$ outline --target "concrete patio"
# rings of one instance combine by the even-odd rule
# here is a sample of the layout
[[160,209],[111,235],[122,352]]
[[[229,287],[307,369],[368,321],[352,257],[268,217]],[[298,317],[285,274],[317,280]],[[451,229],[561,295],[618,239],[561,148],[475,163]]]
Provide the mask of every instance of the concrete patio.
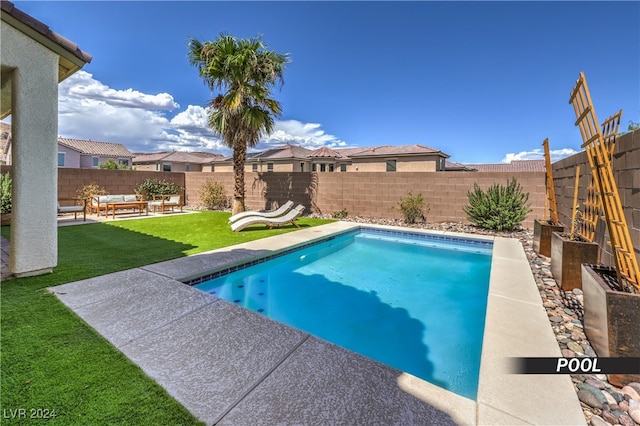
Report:
[[[548,320],[522,247],[517,240],[494,238],[494,250],[477,402],[464,398],[412,376],[356,354],[187,286],[181,281],[262,255],[359,226],[353,223],[338,222],[200,254],[50,288],[64,303],[141,368],[198,418],[209,424],[503,424],[572,425],[586,423],[569,376],[510,374],[508,357],[561,356]],[[448,234],[444,232],[424,231],[428,233]]]

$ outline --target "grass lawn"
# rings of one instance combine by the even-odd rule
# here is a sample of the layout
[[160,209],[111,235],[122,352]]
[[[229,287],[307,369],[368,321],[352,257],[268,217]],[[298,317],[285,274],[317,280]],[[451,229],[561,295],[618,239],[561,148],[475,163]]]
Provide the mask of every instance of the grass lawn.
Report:
[[[50,415],[47,424],[119,424],[180,425],[201,424],[191,414],[122,354],[45,289],[48,287],[250,241],[296,230],[291,226],[269,230],[262,225],[249,228],[242,232],[232,233],[227,222],[230,213],[202,212],[175,216],[58,227],[58,265],[52,274],[1,282],[0,329],[1,404],[3,424],[24,424],[33,422],[31,415],[41,418]],[[332,221],[302,217],[298,222],[301,227],[315,226]],[[9,237],[9,228],[1,228],[2,236]]]

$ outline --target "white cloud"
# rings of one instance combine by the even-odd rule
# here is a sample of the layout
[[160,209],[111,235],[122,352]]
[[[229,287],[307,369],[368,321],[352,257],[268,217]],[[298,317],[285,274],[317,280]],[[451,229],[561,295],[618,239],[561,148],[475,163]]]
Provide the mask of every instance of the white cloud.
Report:
[[85,99],[91,99],[97,101],[104,101],[105,104],[130,108],[138,108],[152,110],[162,110],[171,111],[180,107],[169,93],[161,93],[154,95],[145,94],[130,88],[123,90],[119,90],[113,89],[94,79],[92,74],[83,71],[79,71],[60,84],[60,94],[70,98]]
[[[59,85],[59,134],[64,137],[121,143],[132,152],[183,151],[208,151],[230,156],[231,150],[225,146],[220,137],[208,127],[208,115],[205,107],[189,105],[183,110],[178,112],[172,117],[166,117],[168,113],[180,107],[171,94],[163,93],[153,95],[140,92],[133,89],[119,90],[111,88],[96,79],[90,74],[84,71],[79,71]],[[336,147],[346,146],[345,142],[332,135],[327,134],[318,123],[305,123],[295,120],[275,121],[273,133],[259,142],[257,149],[288,143],[315,149],[321,146]]]
[[[501,161],[503,163],[509,163],[515,160],[537,160],[544,159],[544,153],[542,149],[536,149],[529,151],[522,151],[518,153],[507,153]],[[550,158],[552,163],[573,155],[579,152],[569,148],[561,148],[563,149],[550,150]]]
[[321,125],[317,123],[303,123],[297,120],[284,120],[282,121],[276,121],[272,133],[262,141],[257,148],[262,149],[271,146],[281,145],[287,143],[304,147],[310,149],[316,149],[322,146],[326,146],[331,148],[347,146],[346,142],[339,139],[335,136],[326,133],[321,129]]

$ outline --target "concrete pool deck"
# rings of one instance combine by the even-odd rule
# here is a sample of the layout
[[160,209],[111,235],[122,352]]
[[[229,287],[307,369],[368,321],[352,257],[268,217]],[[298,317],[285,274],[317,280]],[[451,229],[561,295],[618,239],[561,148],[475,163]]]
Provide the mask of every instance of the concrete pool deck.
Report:
[[[253,258],[361,226],[351,222],[336,222],[200,254],[57,286],[50,289],[58,298],[135,363],[196,417],[208,424],[497,424],[574,425],[587,424],[569,375],[510,375],[508,357],[557,357],[561,355],[522,246],[517,240],[437,231],[410,230],[430,234],[454,235],[494,241],[493,255],[477,401],[462,397],[410,375],[361,356],[190,287],[180,282]],[[365,225],[370,228],[405,229],[376,225]]]

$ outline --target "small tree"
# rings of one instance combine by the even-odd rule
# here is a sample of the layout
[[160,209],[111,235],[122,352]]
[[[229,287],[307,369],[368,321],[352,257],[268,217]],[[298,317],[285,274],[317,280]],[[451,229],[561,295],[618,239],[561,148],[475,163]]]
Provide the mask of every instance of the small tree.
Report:
[[87,209],[90,209],[90,204],[91,204],[90,200],[92,196],[106,195],[107,191],[96,183],[94,182],[83,186],[79,189],[75,191],[78,198],[88,200]]
[[103,163],[99,165],[100,170],[101,169],[122,170],[128,170],[131,169],[127,166],[123,164],[117,164],[114,159],[110,158]]
[[405,222],[411,224],[415,223],[419,219],[426,221],[424,213],[430,211],[430,206],[424,203],[423,195],[420,193],[414,196],[410,191],[406,197],[398,202],[398,206],[403,214]]
[[157,179],[145,179],[135,190],[136,194],[143,196],[145,200],[149,200],[156,196],[164,195],[179,194],[183,192],[183,188],[176,183]]
[[229,205],[229,197],[228,197],[224,186],[220,183],[208,179],[201,187],[200,192],[200,199],[202,204],[206,207],[213,210],[220,209],[226,209]]
[[8,171],[4,174],[0,174],[0,214],[6,214],[12,212],[12,180]]
[[500,231],[505,230],[512,230],[520,224],[532,210],[528,201],[529,193],[523,193],[520,185],[514,177],[505,187],[500,184],[495,184],[488,188],[486,192],[482,191],[478,185],[474,183],[474,192],[468,191],[469,204],[462,208],[471,222],[481,227]]

